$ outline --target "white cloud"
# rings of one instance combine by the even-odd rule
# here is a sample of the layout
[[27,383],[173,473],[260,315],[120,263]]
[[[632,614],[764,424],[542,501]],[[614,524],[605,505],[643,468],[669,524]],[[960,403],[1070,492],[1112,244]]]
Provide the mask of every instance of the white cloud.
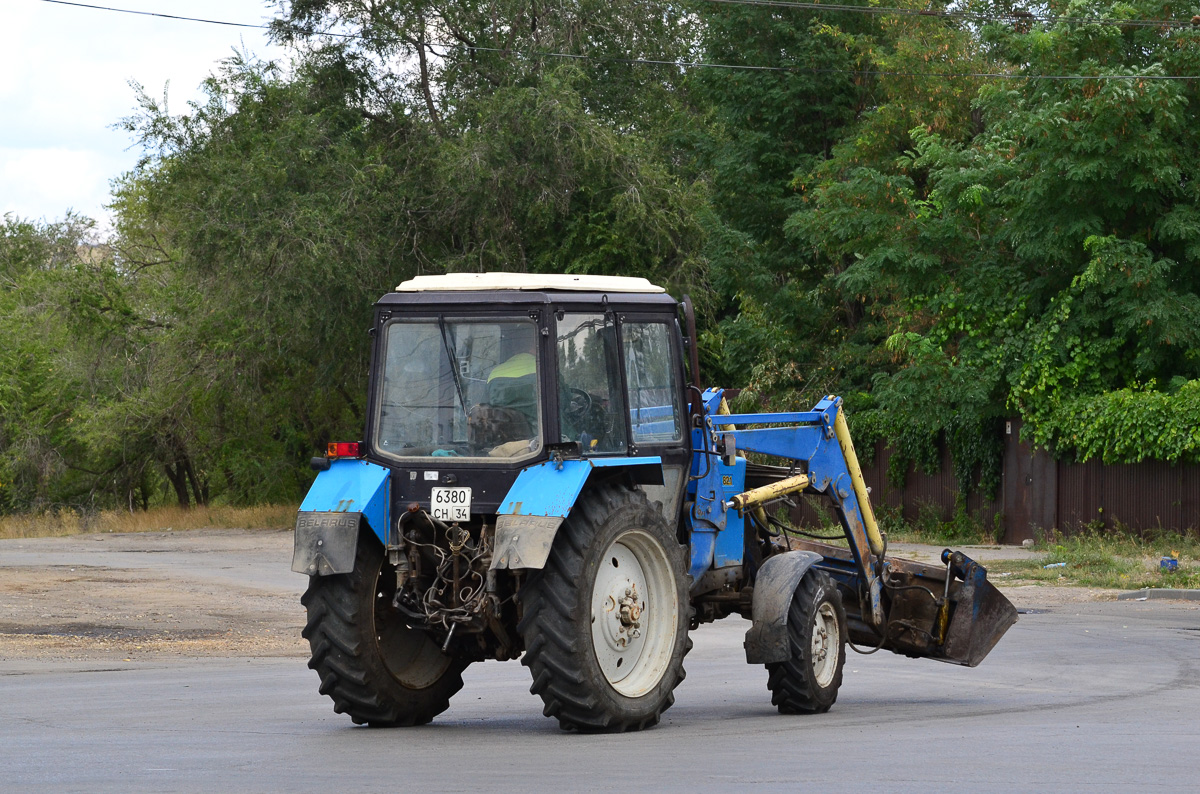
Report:
[[[14,213],[23,218],[52,220],[61,217],[69,208],[105,221],[99,209],[108,199],[109,180],[121,169],[123,163],[98,151],[57,148],[30,148],[10,149],[0,149],[0,214]],[[53,208],[48,212],[29,211],[30,206]]]
[[[177,113],[199,95],[198,86],[233,49],[246,49],[263,58],[280,58],[281,50],[268,46],[264,31],[125,14],[26,0],[6,0],[0,10],[0,206],[23,217],[59,218],[69,208],[103,220],[110,180],[133,166],[139,154],[128,135],[111,127],[137,110],[131,80],[141,83],[152,96],[160,97],[169,81],[170,107]],[[271,4],[254,0],[115,0],[104,5],[178,15],[259,24],[269,18]]]

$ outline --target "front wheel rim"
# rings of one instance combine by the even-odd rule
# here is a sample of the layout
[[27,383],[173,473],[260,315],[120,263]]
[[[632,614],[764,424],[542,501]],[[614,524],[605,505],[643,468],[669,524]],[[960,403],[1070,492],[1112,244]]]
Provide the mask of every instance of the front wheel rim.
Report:
[[817,685],[822,688],[828,686],[833,680],[836,673],[840,651],[840,628],[838,624],[836,612],[832,604],[826,601],[819,606],[814,617],[811,655],[814,678]]
[[591,609],[591,626],[594,651],[601,672],[615,691],[627,697],[638,697],[650,691],[663,679],[674,653],[680,605],[674,572],[661,544],[651,535],[641,530],[630,530],[617,537],[600,558],[592,590]]

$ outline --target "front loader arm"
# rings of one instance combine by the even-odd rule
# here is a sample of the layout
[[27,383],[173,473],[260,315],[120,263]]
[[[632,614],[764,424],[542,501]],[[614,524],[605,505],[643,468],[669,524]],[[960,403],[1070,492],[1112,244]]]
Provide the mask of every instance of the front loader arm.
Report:
[[[886,558],[886,541],[877,524],[845,420],[840,397],[825,397],[811,411],[790,413],[724,414],[718,390],[705,392],[705,454],[731,456],[737,452],[750,451],[790,461],[794,474],[779,481],[732,496],[718,506],[742,516],[788,494],[799,492],[828,497],[848,542],[849,550],[805,541],[802,547],[823,557],[813,566],[826,571],[858,598],[859,605],[847,604],[851,634],[856,640],[914,656],[927,656],[974,667],[1016,620],[1016,610],[986,578],[986,569],[957,552],[945,551],[942,567]],[[705,491],[702,477],[696,493]],[[746,425],[760,425],[751,429],[738,429]]]
[[722,429],[718,434],[718,443],[727,448],[732,443],[737,449],[788,459],[803,465],[805,473],[796,477],[782,493],[777,483],[736,496],[725,505],[743,513],[749,507],[789,493],[801,491],[824,495],[830,500],[849,542],[866,601],[863,605],[863,619],[878,630],[884,628],[881,576],[883,572],[885,545],[877,525],[841,408],[841,398],[825,397],[811,411],[791,414],[750,414],[722,416],[719,421],[727,428],[741,424],[784,423],[788,426],[742,430]]

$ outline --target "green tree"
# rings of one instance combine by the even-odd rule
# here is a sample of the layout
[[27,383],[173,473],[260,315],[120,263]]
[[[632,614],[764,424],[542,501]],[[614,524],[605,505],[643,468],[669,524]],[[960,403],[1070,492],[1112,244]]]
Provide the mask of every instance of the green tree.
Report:
[[[428,8],[407,3],[376,7],[376,16],[357,18],[354,4],[338,5],[338,16],[325,18],[315,4],[296,4],[294,20],[353,28],[360,38],[335,40],[312,35],[289,69],[235,57],[206,83],[207,99],[177,116],[146,94],[128,126],[149,154],[118,187],[119,249],[127,262],[148,262],[168,279],[175,313],[165,383],[148,370],[145,395],[162,397],[156,416],[177,416],[168,382],[187,400],[188,433],[176,433],[196,472],[201,496],[251,500],[296,495],[305,478],[299,464],[334,437],[356,437],[364,426],[368,309],[378,296],[416,273],[489,269],[643,274],[672,288],[703,283],[699,210],[705,203],[704,185],[676,166],[668,137],[645,133],[651,105],[629,86],[647,78],[649,68],[604,62],[605,68],[540,57],[539,50],[482,55],[474,50],[442,54],[414,72],[390,67],[406,54]],[[510,23],[531,28],[523,46],[567,46],[520,13]],[[470,24],[458,17],[455,30],[494,36],[492,15],[477,15]],[[611,20],[615,37],[637,18],[629,6]],[[679,109],[657,103],[654,118],[677,114]],[[299,43],[303,35],[290,25],[284,37]],[[470,3],[444,8],[464,14]]]
[[870,68],[879,30],[877,20],[866,15],[841,13],[816,14],[808,10],[700,3],[698,13],[703,22],[703,61],[746,68],[700,68],[688,77],[689,96],[706,110],[713,131],[695,146],[699,159],[712,181],[712,202],[705,218],[710,234],[707,252],[714,284],[723,299],[718,326],[707,336],[708,364],[728,385],[751,385],[754,400],[795,401],[797,389],[817,394],[834,382],[833,374],[855,366],[836,351],[863,317],[857,301],[841,302],[821,289],[825,265],[810,248],[795,245],[787,236],[784,222],[804,205],[801,178],[818,167],[873,102],[875,80],[857,71]]
[[[962,485],[973,483],[982,463],[984,485],[994,486],[998,476],[997,418],[1014,410],[1026,419],[1028,437],[1067,455],[1076,447],[1072,437],[1091,402],[1119,389],[1150,395],[1174,380],[1198,377],[1192,349],[1197,337],[1197,198],[1194,171],[1196,88],[1190,81],[1110,78],[1196,74],[1197,31],[1063,22],[1025,26],[987,25],[969,50],[993,64],[977,71],[1104,76],[1095,80],[985,80],[962,102],[950,104],[942,127],[926,122],[910,131],[910,152],[890,160],[871,156],[871,147],[849,142],[825,169],[810,206],[789,221],[797,237],[850,264],[838,278],[838,288],[869,296],[888,325],[887,353],[895,371],[876,374],[873,397],[882,412],[876,424],[882,434],[908,441],[908,457],[930,462],[933,445],[944,431],[951,446]],[[1072,16],[1151,17],[1160,11],[1151,4],[1075,5],[1063,9]],[[1162,455],[1167,451],[1149,444],[1140,455]]]
[[137,414],[131,363],[143,353],[154,332],[165,325],[161,307],[154,318],[146,311],[138,277],[118,265],[112,247],[98,243],[92,221],[70,214],[61,223],[37,224],[7,219],[0,251],[5,276],[0,321],[6,344],[0,362],[5,384],[0,395],[0,506],[7,510],[145,504],[154,488],[153,466],[165,459],[157,445],[164,439],[162,429],[147,425]]

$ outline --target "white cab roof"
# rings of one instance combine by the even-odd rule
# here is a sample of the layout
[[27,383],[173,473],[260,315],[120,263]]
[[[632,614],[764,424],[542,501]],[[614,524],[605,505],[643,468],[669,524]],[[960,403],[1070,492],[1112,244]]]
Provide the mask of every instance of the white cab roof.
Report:
[[644,293],[664,293],[665,289],[639,277],[493,272],[481,273],[453,273],[442,275],[418,276],[397,285],[397,292],[498,290],[559,290],[601,292]]

